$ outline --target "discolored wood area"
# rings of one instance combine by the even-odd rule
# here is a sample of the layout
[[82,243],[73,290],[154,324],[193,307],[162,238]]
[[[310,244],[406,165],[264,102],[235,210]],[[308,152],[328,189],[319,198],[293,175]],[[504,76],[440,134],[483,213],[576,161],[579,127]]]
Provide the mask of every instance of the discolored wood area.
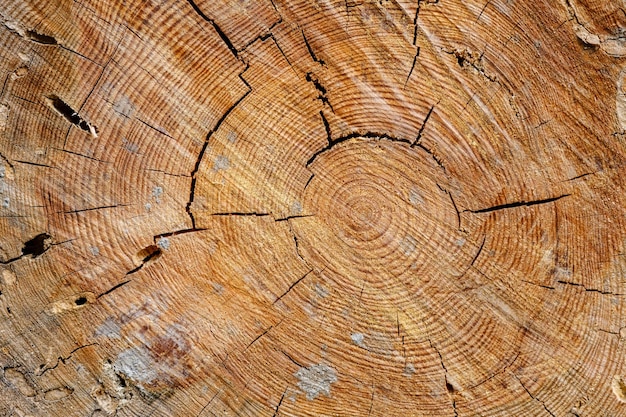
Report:
[[3,0],[0,11],[0,416],[626,416],[626,4],[621,0],[420,0],[416,1],[158,0],[124,1],[86,0]]

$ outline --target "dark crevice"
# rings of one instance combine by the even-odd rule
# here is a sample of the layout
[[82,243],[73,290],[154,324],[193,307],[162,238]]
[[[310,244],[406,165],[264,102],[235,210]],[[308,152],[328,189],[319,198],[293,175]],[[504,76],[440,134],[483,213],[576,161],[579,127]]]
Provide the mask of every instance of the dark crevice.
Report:
[[416,45],[417,38],[418,34],[418,20],[421,7],[422,0],[418,0],[417,2],[417,6],[415,16],[413,22],[414,27],[413,40],[412,45]]
[[425,117],[423,122],[414,141],[411,145],[412,148],[421,144],[421,140],[426,124],[428,121],[436,105],[432,105]]
[[62,152],[81,157],[95,161],[108,164],[112,162],[106,161],[75,152],[64,149],[58,148],[53,148],[55,147],[51,148]]
[[307,38],[305,35],[303,30],[301,29],[302,36],[304,40],[305,44],[310,56],[311,56],[312,60],[322,66],[326,66],[326,62],[322,60],[317,57],[309,43]]
[[324,114],[323,111],[320,110],[320,115],[322,119],[322,121],[324,125],[327,136],[328,145],[330,145],[332,142],[332,132],[329,123]]
[[196,4],[193,0],[187,0],[196,13],[203,19],[211,24],[219,36],[226,45],[233,55],[238,59],[238,52],[230,40],[222,30],[213,19],[209,18]]
[[25,243],[22,252],[22,256],[30,255],[33,259],[43,254],[51,245],[51,236],[46,233],[41,233]]
[[96,126],[92,125],[81,117],[76,111],[59,97],[55,95],[49,95],[45,97],[47,104],[61,115],[68,121],[82,130],[91,134],[95,139],[97,137],[98,130]]
[[583,178],[587,176],[594,175],[602,171],[598,171],[594,172],[589,172],[578,175],[567,179],[563,181],[565,182],[572,181],[578,179]]
[[131,206],[128,204],[119,204],[115,205],[111,205],[82,209],[73,210],[60,212],[57,213],[70,214],[79,213],[83,212],[100,210],[104,209],[108,209],[122,207],[126,207]]
[[327,146],[314,153],[309,159],[306,164],[306,167],[310,166],[320,154],[328,151],[338,144],[352,139],[359,138],[364,138],[382,140],[380,139],[388,140],[393,142],[397,142],[411,144],[410,140],[394,137],[385,133],[371,132],[353,132],[353,133],[346,135],[331,141]]
[[38,33],[36,31],[32,30],[27,30],[26,33],[26,38],[32,41],[40,44],[49,45],[57,45],[58,43],[56,39],[52,36],[47,35]]
[[557,280],[557,283],[561,284],[566,285],[574,286],[582,288],[585,292],[593,292],[598,293],[603,295],[624,296],[625,294],[618,293],[614,293],[609,291],[605,291],[597,289],[585,287],[583,284],[567,281],[561,280]]
[[334,110],[329,100],[326,96],[327,92],[326,88],[321,84],[317,78],[314,78],[312,72],[307,72],[305,77],[306,81],[311,82],[319,93],[317,99],[321,101],[323,105],[327,105],[331,110],[334,114]]
[[40,167],[47,168],[51,168],[56,169],[56,167],[50,165],[32,162],[30,161],[18,160],[14,160],[14,162],[22,164]]
[[[279,13],[279,19],[272,24],[268,29],[266,33],[258,36],[250,41],[236,52],[240,53],[244,51],[251,45],[258,41],[265,41],[271,37],[282,54],[282,51],[278,45],[273,35],[273,31],[276,26],[282,23],[282,17]],[[278,12],[275,6],[274,7],[276,10]],[[282,55],[286,58],[284,54]]]
[[46,233],[41,233],[28,241],[24,243],[21,255],[4,261],[0,261],[0,264],[9,264],[25,257],[26,256],[30,256],[31,258],[35,258],[41,255],[49,249],[53,245],[52,241],[52,237]]
[[271,216],[271,213],[246,212],[222,212],[218,213],[213,213],[210,215],[215,216],[232,216],[251,217],[260,217]]
[[146,121],[145,121],[138,117],[135,117],[135,119],[149,128],[169,138],[174,139],[167,131],[160,127],[152,125]]
[[414,58],[411,67],[404,84],[404,86],[405,88],[411,76],[420,53],[420,47],[417,47],[416,53],[414,56]]
[[290,287],[281,295],[272,303],[275,304],[279,301],[285,296],[298,284],[308,276],[313,270],[312,269],[307,272],[307,273],[290,285]]
[[97,296],[96,298],[100,298],[101,297],[109,294],[119,288],[131,282],[131,280],[126,280],[114,286],[113,287]]
[[531,398],[536,401],[540,403],[548,414],[553,417],[557,417],[556,416],[552,411],[548,409],[544,401],[541,400],[533,395],[525,386],[517,375],[513,374],[513,376],[520,384],[529,396]]
[[316,174],[311,174],[311,175],[307,181],[303,189],[303,191],[309,186],[315,175]]
[[484,52],[477,57],[476,58],[475,54],[468,50],[458,51],[460,50],[447,50],[442,47],[442,51],[447,54],[452,55],[456,58],[458,64],[461,68],[468,69],[470,68],[474,70],[488,81],[496,83],[502,86],[502,83],[498,80],[497,76],[493,75],[487,74],[482,64]]
[[458,413],[456,405],[455,393],[455,389],[453,385],[449,382],[448,377],[448,372],[446,367],[444,363],[442,355],[438,348],[434,345],[430,339],[428,339],[429,345],[430,343],[431,348],[435,350],[439,357],[441,366],[444,372],[444,379],[446,390],[451,398],[451,401],[455,417],[458,417]]
[[162,249],[155,245],[149,245],[138,252],[137,257],[142,259],[139,265],[125,274],[127,276],[131,275],[137,272],[142,269],[146,265],[154,261],[159,258],[163,254]]
[[521,281],[531,285],[534,285],[542,288],[551,290],[555,290],[555,287],[541,284],[526,280],[521,280]]
[[285,389],[285,391],[282,395],[275,409],[275,411],[273,415],[273,417],[277,417],[279,412],[280,407],[285,397],[286,391]]
[[487,213],[500,210],[519,207],[530,206],[550,203],[561,199],[569,196],[572,194],[564,194],[559,196],[545,199],[530,201],[522,201],[493,206],[481,209],[468,209],[464,210],[464,212],[468,211],[474,213]]
[[[443,192],[449,196],[451,202],[454,209],[456,213],[457,221],[457,229],[461,231],[461,217],[460,212],[451,193],[445,188],[438,184],[437,183],[438,188]],[[445,168],[440,164],[439,163],[440,167],[442,167],[445,171]],[[437,161],[437,159],[434,160]]]
[[294,219],[306,218],[310,217],[314,217],[314,215],[312,214],[304,214],[302,215],[294,215],[281,218],[276,218],[275,221],[277,222],[288,221]]
[[518,351],[514,358],[501,369],[485,379],[478,383],[470,387],[469,389],[474,389],[479,386],[484,384],[489,381],[493,379],[497,376],[504,373],[506,370],[514,364],[520,355],[520,352]]
[[281,350],[281,353],[286,356],[289,360],[297,366],[303,368],[301,367],[305,367],[304,366],[296,361],[292,356],[285,352],[286,351]]
[[484,12],[488,6],[491,2],[491,0],[488,0],[484,6],[481,10],[476,20],[478,22],[482,16]]
[[154,169],[145,169],[145,171],[152,172],[156,172],[161,173],[165,175],[176,177],[181,177],[190,178],[190,175],[186,174],[176,174],[162,170]]
[[208,230],[204,228],[192,228],[190,229],[183,229],[175,231],[159,234],[154,236],[154,240],[155,242],[159,239],[161,238],[174,236],[184,234],[198,232]]
[[429,149],[420,143],[420,144],[415,145],[424,151],[429,154],[437,165],[438,165],[445,173],[446,169],[442,161],[439,157],[435,155],[433,151]]
[[249,90],[241,96],[220,118],[213,129],[209,131],[200,151],[193,169],[190,175],[191,177],[191,181],[189,199],[185,209],[191,220],[192,225],[192,229],[196,230],[196,225],[195,218],[192,212],[191,207],[195,197],[195,189],[197,181],[197,175],[204,155],[208,147],[209,141],[213,134],[219,129],[221,125],[234,109],[251,93],[252,89],[248,82],[243,78],[243,74],[248,69],[248,65],[239,76],[239,77]]
[[260,334],[248,344],[244,350],[244,352],[251,346],[260,339],[264,336],[275,326],[271,325],[264,331]]
[[476,254],[470,263],[470,267],[472,267],[473,266],[480,255],[484,247],[486,239],[486,236],[483,236],[483,239],[479,248]]
[[35,376],[41,376],[45,374],[45,373],[58,367],[60,363],[66,364],[66,362],[70,360],[75,352],[88,347],[96,345],[100,345],[97,343],[92,343],[80,346],[71,351],[67,357],[58,356],[55,365],[51,367],[45,367],[45,365],[41,365]]

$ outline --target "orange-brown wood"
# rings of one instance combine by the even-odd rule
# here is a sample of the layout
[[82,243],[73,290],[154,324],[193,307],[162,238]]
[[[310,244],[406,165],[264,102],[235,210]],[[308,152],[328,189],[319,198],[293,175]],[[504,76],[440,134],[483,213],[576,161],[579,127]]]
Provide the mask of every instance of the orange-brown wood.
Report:
[[0,7],[0,415],[12,416],[626,416],[626,181],[626,5],[610,0],[512,1],[508,0],[326,1],[90,0],[6,1]]

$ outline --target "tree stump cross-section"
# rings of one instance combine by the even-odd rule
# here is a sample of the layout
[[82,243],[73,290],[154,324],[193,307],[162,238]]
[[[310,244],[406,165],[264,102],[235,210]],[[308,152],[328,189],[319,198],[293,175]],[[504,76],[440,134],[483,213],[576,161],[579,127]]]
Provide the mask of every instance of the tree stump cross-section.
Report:
[[5,1],[0,7],[0,416],[626,416],[626,82],[626,5],[620,0],[513,1],[509,0],[263,0]]

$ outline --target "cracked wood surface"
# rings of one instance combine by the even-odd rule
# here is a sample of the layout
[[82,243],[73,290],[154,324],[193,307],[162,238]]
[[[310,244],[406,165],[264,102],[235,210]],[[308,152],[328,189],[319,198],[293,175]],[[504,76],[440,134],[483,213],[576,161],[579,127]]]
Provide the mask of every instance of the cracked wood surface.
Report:
[[506,0],[326,1],[92,0],[6,1],[0,5],[0,413],[9,416],[626,416],[626,197],[623,171],[626,160],[626,3],[605,0],[513,1]]

